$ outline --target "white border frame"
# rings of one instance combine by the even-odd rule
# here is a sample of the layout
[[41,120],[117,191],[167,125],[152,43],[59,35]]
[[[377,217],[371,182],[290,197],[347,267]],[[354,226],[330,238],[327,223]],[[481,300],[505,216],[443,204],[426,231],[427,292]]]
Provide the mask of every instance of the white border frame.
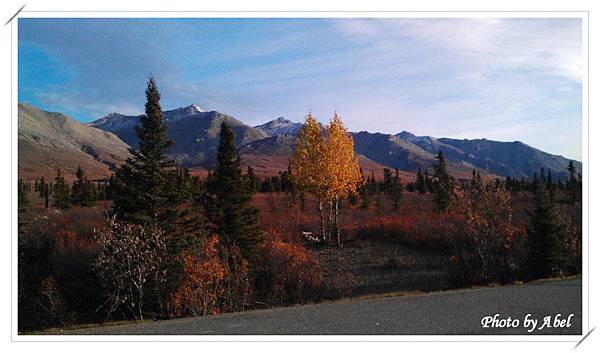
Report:
[[[188,342],[192,341],[211,342],[416,342],[579,342],[589,331],[589,158],[589,11],[583,11],[386,11],[97,11],[31,11],[23,10],[10,22],[11,38],[11,188],[11,340],[21,342],[102,342],[106,341],[121,342]],[[19,335],[17,320],[18,277],[16,273],[18,267],[17,256],[17,214],[18,146],[18,18],[579,18],[582,22],[582,176],[584,176],[583,191],[582,232],[583,236],[582,270],[582,335],[375,335],[206,335],[153,335],[149,336],[133,335],[64,336],[54,335]]]

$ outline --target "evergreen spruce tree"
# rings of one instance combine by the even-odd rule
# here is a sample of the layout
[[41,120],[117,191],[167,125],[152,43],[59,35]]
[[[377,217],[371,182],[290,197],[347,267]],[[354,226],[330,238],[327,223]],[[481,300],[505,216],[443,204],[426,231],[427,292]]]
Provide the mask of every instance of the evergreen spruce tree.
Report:
[[40,180],[40,182],[38,188],[39,195],[40,197],[44,197],[44,191],[46,187],[46,183],[47,184],[44,177],[42,176]]
[[567,169],[569,173],[569,179],[566,184],[566,187],[570,202],[573,203],[580,202],[581,198],[581,189],[578,180],[576,176],[577,172],[575,167],[573,161],[570,161]]
[[547,174],[546,181],[547,187],[549,194],[551,200],[554,200],[554,196],[555,186],[550,169],[548,169]]
[[415,188],[420,194],[424,194],[427,193],[427,187],[425,179],[423,175],[420,167],[419,166],[417,173],[415,184]]
[[363,184],[359,189],[360,198],[361,198],[360,208],[364,210],[365,210],[369,209],[370,203],[369,191],[366,184]]
[[428,169],[425,169],[424,176],[425,183],[427,192],[431,193],[435,192],[435,185],[433,180],[434,179],[430,177],[428,173]]
[[396,168],[394,177],[392,179],[391,187],[392,189],[391,194],[392,208],[393,210],[397,210],[399,209],[400,201],[402,197],[403,190],[403,186],[402,186],[398,168]]
[[482,184],[481,176],[480,175],[478,170],[474,169],[473,168],[472,172],[471,189],[478,189]]
[[109,179],[105,184],[104,191],[106,200],[113,200],[114,198],[114,190],[116,181],[115,180],[115,174],[111,174],[110,178]]
[[566,262],[564,242],[564,236],[565,226],[558,221],[555,206],[551,199],[545,183],[538,183],[535,193],[535,209],[530,215],[530,221],[527,231],[527,268],[530,279],[542,278],[561,274]]
[[248,165],[245,177],[248,185],[249,190],[250,190],[254,193],[259,191],[260,180],[259,179],[254,172],[252,166]]
[[95,190],[94,186],[87,178],[82,168],[79,166],[76,172],[76,176],[77,180],[73,183],[71,195],[71,201],[73,205],[78,205],[84,207],[89,207],[93,206],[96,199]]
[[353,206],[359,205],[358,204],[358,190],[357,192],[349,194],[348,199],[349,204]]
[[289,206],[291,207],[295,206],[297,201],[298,195],[298,191],[293,179],[292,168],[291,164],[289,162],[287,170],[282,176],[282,178],[285,173],[285,180],[282,179],[282,186],[285,186],[289,201]]
[[130,149],[131,156],[117,171],[113,180],[111,180],[110,193],[113,198],[113,212],[119,220],[142,225],[159,225],[164,230],[168,231],[176,212],[176,207],[180,202],[178,190],[176,190],[176,170],[172,160],[167,159],[166,154],[167,150],[174,145],[174,141],[168,139],[160,104],[160,93],[153,77],[147,81],[145,113],[140,119],[140,124],[136,130],[138,138],[138,149]]
[[191,200],[190,206],[180,212],[174,222],[174,226],[177,237],[172,237],[170,245],[170,251],[175,254],[179,254],[183,251],[188,250],[195,250],[200,249],[202,243],[208,236],[204,207],[204,199],[206,192],[205,185],[200,181],[198,177],[190,177],[185,169],[182,176],[185,181],[183,187],[187,189],[188,195]]
[[245,257],[254,269],[262,257],[261,244],[263,240],[263,235],[258,225],[258,211],[250,204],[252,193],[245,179],[242,175],[240,158],[234,144],[234,133],[227,123],[223,122],[221,126],[219,146],[217,152],[217,164],[215,170],[207,181],[207,191],[205,201],[205,208],[208,221],[212,224],[214,232],[219,235],[225,245],[230,247],[235,244],[239,246],[243,257]]
[[389,195],[391,195],[392,189],[392,174],[390,169],[388,168],[383,168],[383,179],[382,188],[383,192]]
[[376,196],[375,205],[377,212],[382,212],[385,208],[384,204],[381,198],[380,193],[377,193]]
[[451,200],[454,187],[454,180],[447,172],[446,167],[445,160],[441,151],[440,150],[436,157],[437,161],[438,161],[434,169],[434,177],[436,178],[435,185],[435,192],[433,200],[435,204],[435,209],[437,212],[441,212],[447,209]]
[[45,209],[48,209],[49,207],[49,203],[50,197],[49,192],[50,188],[47,182],[46,184],[45,182],[43,192],[44,201],[44,205]]
[[71,207],[69,185],[65,182],[64,178],[61,174],[60,170],[57,169],[57,175],[55,178],[55,182],[53,186],[53,206],[59,209],[67,209]]
[[18,234],[22,235],[27,233],[30,222],[30,211],[29,213],[30,206],[30,202],[28,197],[25,183],[20,179],[18,181]]

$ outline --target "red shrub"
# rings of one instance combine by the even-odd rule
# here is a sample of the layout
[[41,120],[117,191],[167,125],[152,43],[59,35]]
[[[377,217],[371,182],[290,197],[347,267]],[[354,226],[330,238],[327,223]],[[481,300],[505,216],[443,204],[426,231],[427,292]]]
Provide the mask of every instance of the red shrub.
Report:
[[440,225],[435,214],[429,213],[416,214],[400,216],[383,216],[363,222],[356,228],[355,233],[358,238],[364,240],[375,240],[388,241],[418,250],[437,251],[442,251],[446,249],[447,243],[440,228]]
[[299,245],[290,244],[279,241],[267,243],[268,253],[264,276],[266,276],[267,300],[269,304],[290,304],[301,303],[319,298],[323,295],[323,291],[325,287],[324,275],[318,261],[314,255],[303,247]]
[[249,284],[247,262],[241,259],[238,248],[234,246],[229,250],[221,246],[217,236],[212,236],[207,240],[198,253],[187,251],[180,255],[183,266],[183,270],[177,288],[170,298],[173,316],[200,315],[216,314],[226,311],[242,310],[246,300],[252,292]]
[[518,233],[513,224],[511,198],[510,193],[502,188],[497,188],[485,183],[467,193],[459,189],[454,190],[454,203],[448,210],[441,214],[440,221],[444,232],[450,241],[449,251],[452,268],[452,280],[458,285],[484,284],[495,281],[508,282],[515,280],[522,258],[522,233]]
[[220,300],[225,292],[225,280],[228,270],[227,264],[222,261],[218,253],[218,238],[215,236],[211,236],[203,247],[200,255],[186,252],[181,255],[183,264],[183,273],[178,288],[171,296],[171,304],[175,315],[180,316],[186,313],[193,315],[198,315],[217,314],[220,310]]

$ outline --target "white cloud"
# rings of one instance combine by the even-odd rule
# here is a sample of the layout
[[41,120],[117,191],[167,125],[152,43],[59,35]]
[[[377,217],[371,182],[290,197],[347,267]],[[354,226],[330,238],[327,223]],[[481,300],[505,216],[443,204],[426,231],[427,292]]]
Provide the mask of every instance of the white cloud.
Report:
[[391,39],[396,39],[399,46],[404,41],[414,40],[422,45],[431,45],[444,50],[450,55],[456,55],[471,65],[474,70],[514,69],[537,70],[562,76],[576,82],[581,82],[582,63],[581,22],[577,19],[487,19],[375,19],[339,20],[335,22],[335,28],[347,35],[355,37],[360,40],[371,40],[389,45]]

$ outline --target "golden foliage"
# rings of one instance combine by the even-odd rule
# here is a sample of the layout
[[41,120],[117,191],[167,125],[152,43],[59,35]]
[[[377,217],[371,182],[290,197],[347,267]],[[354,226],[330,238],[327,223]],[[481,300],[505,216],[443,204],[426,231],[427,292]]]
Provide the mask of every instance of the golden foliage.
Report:
[[183,275],[178,288],[171,296],[171,304],[176,315],[178,316],[188,312],[193,315],[200,315],[215,314],[219,312],[219,302],[225,291],[224,283],[228,267],[221,260],[218,253],[218,237],[212,236],[207,241],[202,250],[201,256],[188,252],[182,254],[183,270]]
[[355,192],[357,187],[363,181],[358,162],[358,157],[355,153],[353,139],[344,126],[337,112],[327,127],[324,135],[321,127],[313,116],[309,114],[299,134],[295,150],[291,160],[292,177],[296,185],[301,189],[328,200],[345,197],[349,194]]
[[173,313],[176,317],[188,314],[193,316],[200,315],[218,314],[224,311],[232,311],[243,310],[244,301],[251,295],[251,288],[248,278],[248,269],[247,262],[241,258],[238,246],[232,246],[229,250],[220,244],[218,237],[213,235],[209,238],[198,252],[186,251],[181,254],[183,269],[177,288],[170,298]]
[[320,231],[321,238],[325,240],[326,236],[323,201],[327,201],[330,206],[330,222],[333,215],[338,246],[341,241],[338,212],[340,200],[355,192],[357,187],[362,181],[362,176],[358,162],[358,158],[354,151],[352,136],[347,131],[336,112],[330,123],[326,128],[325,137],[321,128],[314,117],[310,113],[299,134],[297,144],[291,162],[292,178],[299,189],[311,193],[319,199]]
[[511,194],[503,187],[497,187],[487,180],[473,186],[468,193],[457,187],[453,191],[453,201],[448,209],[441,214],[442,221],[450,238],[450,261],[453,267],[453,280],[460,284],[482,284],[495,281],[506,282],[515,278],[520,256],[522,244],[520,234],[515,228],[512,221],[512,213]]
[[296,186],[301,189],[320,197],[325,197],[325,191],[325,140],[323,136],[321,127],[312,115],[308,114],[305,122],[299,133],[298,140],[291,161],[292,178]]
[[350,194],[356,192],[357,187],[362,181],[362,175],[358,161],[358,157],[354,151],[354,145],[352,137],[347,130],[336,112],[332,120],[326,129],[326,146],[325,150],[326,182],[327,198],[330,200],[336,200],[344,198]]

